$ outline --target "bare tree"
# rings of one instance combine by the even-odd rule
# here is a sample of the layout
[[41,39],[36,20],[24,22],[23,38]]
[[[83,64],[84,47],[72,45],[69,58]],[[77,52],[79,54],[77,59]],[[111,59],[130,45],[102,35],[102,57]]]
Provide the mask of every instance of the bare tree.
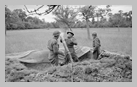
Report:
[[59,9],[57,8],[61,6],[59,5],[47,5],[48,9],[44,9],[46,10],[43,12],[38,12],[39,10],[45,6],[46,5],[42,5],[38,7],[38,8],[31,11],[29,11],[26,5],[24,5],[25,9],[29,14],[30,15],[35,15],[33,14],[42,15],[46,15],[53,11],[54,10]]

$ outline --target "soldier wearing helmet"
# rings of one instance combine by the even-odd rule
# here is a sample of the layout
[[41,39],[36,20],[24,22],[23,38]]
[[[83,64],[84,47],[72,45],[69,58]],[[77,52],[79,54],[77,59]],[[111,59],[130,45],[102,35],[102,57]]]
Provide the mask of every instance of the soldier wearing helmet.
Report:
[[53,34],[54,37],[59,37],[60,33],[59,31],[54,31]]
[[50,55],[49,59],[51,63],[52,64],[58,66],[58,54],[60,54],[64,56],[63,52],[59,51],[59,47],[58,40],[60,33],[59,31],[54,31],[53,34],[53,38],[48,41],[48,45],[47,46],[50,51]]
[[100,48],[101,44],[99,38],[97,37],[97,33],[95,31],[93,34],[92,32],[93,42],[93,57],[94,59],[98,59],[98,57],[100,54]]
[[[76,39],[74,37],[74,33],[72,31],[68,31],[67,34],[68,35],[66,39],[65,40],[68,48],[71,54],[72,58],[74,62],[78,62],[78,58],[75,52],[74,45],[77,45]],[[65,56],[66,59],[63,65],[69,63],[70,61],[70,59],[68,53],[66,51],[66,58]],[[62,40],[61,41],[62,43]]]

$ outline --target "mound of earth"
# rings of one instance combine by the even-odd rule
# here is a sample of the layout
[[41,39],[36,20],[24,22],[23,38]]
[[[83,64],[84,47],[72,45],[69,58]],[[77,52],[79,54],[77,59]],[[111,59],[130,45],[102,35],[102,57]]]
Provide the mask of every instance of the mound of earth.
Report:
[[31,63],[33,64],[27,63],[22,63],[17,60],[13,58],[6,58],[5,61],[5,82],[132,82],[132,58],[131,60],[129,56],[114,55],[110,54],[104,54],[106,53],[102,54],[99,60],[95,60],[91,59],[75,63],[69,63],[68,65],[60,66],[51,66],[51,64],[47,63]]

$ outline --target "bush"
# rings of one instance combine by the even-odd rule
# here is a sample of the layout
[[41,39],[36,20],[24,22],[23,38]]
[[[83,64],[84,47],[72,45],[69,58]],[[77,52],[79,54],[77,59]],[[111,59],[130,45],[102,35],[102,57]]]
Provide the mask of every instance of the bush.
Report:
[[[29,68],[18,61],[16,60],[6,59],[5,65],[5,80],[9,82],[21,82],[19,81],[28,82],[71,82],[73,78],[73,82],[132,82],[132,60],[127,56],[122,56],[112,55],[110,54],[109,56],[101,58],[100,60],[94,60],[82,61],[78,63],[74,63],[72,68],[72,64],[70,63],[67,65],[56,67],[57,66],[51,67],[47,68],[49,69],[44,69],[41,71],[40,69],[34,68],[29,67]],[[34,66],[37,67],[41,67],[40,63]]]

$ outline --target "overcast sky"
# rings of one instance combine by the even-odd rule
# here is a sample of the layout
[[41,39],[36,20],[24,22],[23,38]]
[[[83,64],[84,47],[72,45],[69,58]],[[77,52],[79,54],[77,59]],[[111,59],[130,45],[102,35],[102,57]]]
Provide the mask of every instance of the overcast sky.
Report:
[[[112,5],[111,8],[112,11],[110,12],[115,13],[119,11],[119,10],[123,10],[123,12],[127,12],[131,10],[132,10],[132,5]],[[41,19],[43,19],[44,18],[46,22],[51,22],[55,21],[54,18],[55,16],[50,13],[51,14],[43,15],[45,16],[41,16],[33,15],[39,17]],[[24,9],[24,5],[7,5],[9,9],[13,11],[15,9]],[[29,10],[33,10],[37,8],[37,7],[41,5],[26,5]],[[46,9],[47,9],[46,4],[45,7],[44,7],[39,11],[42,12]],[[107,5],[97,5],[98,7],[103,8]],[[84,5],[80,5],[78,6],[82,6]]]

